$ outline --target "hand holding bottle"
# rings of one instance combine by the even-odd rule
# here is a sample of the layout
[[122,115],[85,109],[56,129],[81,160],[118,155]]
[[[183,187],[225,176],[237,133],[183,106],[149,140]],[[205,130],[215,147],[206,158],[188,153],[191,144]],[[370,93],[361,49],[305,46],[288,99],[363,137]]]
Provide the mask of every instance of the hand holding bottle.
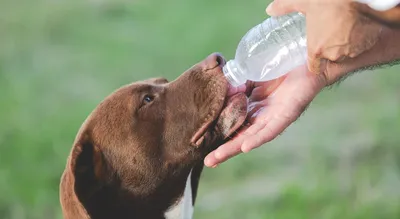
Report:
[[381,25],[361,15],[354,7],[355,3],[351,0],[275,0],[267,7],[267,13],[272,16],[281,16],[295,11],[302,12],[306,17],[307,46],[308,54],[308,66],[310,71],[314,73],[321,73],[325,71],[327,60],[336,62],[341,61],[348,57],[353,58],[370,49],[376,42],[379,36],[381,29]]
[[380,66],[400,59],[400,29],[398,30],[383,28],[382,34],[379,40],[373,48],[353,59],[347,59],[340,63],[328,62],[326,72],[319,74],[314,74],[308,71],[306,65],[301,66],[281,77],[274,80],[263,82],[247,82],[246,86],[242,86],[234,88],[230,91],[230,95],[236,92],[243,92],[247,88],[246,92],[249,96],[249,113],[248,124],[232,139],[207,155],[204,161],[205,165],[209,167],[213,167],[243,152],[247,152],[260,146],[274,139],[280,134],[303,113],[306,108],[318,93],[325,87],[334,83],[344,76],[359,69],[371,66]]

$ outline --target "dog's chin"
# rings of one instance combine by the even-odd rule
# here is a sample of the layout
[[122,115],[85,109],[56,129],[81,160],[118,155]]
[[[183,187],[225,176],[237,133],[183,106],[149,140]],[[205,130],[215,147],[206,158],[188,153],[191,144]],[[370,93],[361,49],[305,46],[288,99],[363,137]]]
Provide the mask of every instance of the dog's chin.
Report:
[[224,140],[228,139],[233,136],[236,131],[242,126],[246,119],[247,115],[247,111],[248,101],[247,96],[243,93],[238,93],[230,97],[227,97],[223,108],[216,122],[216,129],[219,133],[220,137]]
[[239,93],[226,98],[224,105],[219,115],[207,129],[204,135],[202,136],[203,140],[203,145],[207,151],[216,149],[219,146],[234,136],[237,131],[241,128],[246,119],[247,115],[247,111],[248,101],[247,96],[243,93]]

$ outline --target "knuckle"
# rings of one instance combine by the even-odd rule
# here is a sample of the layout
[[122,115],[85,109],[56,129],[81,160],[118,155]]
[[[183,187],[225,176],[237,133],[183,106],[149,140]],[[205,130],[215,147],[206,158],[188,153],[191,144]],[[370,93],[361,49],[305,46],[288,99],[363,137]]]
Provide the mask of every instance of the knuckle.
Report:
[[354,53],[350,53],[349,56],[350,58],[354,58],[358,56],[360,54],[356,53],[352,52]]
[[331,61],[335,62],[339,60],[340,60],[343,55],[344,54],[342,54],[338,52],[331,52],[333,53],[329,53],[325,55],[325,59],[326,58]]
[[323,55],[323,50],[321,46],[317,46],[315,47],[310,47],[309,52],[308,54],[310,58],[315,58],[313,59],[320,57],[321,55],[322,53]]

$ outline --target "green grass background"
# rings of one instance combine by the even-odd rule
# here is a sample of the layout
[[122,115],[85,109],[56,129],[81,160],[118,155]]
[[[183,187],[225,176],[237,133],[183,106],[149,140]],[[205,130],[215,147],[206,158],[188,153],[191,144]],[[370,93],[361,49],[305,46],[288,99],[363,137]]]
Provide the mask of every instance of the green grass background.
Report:
[[[61,218],[58,191],[59,180],[70,148],[79,127],[91,110],[107,95],[119,87],[133,81],[161,75],[171,80],[179,76],[184,70],[213,52],[219,51],[229,58],[233,57],[237,44],[246,31],[267,17],[264,10],[269,1],[187,0],[156,1],[152,0],[68,0],[1,0],[0,5],[0,219],[46,219]],[[400,81],[399,66],[385,69],[360,73],[318,96],[305,115],[277,139],[257,150],[230,160],[216,169],[206,169],[202,179],[194,218],[243,219],[396,219],[400,218]]]

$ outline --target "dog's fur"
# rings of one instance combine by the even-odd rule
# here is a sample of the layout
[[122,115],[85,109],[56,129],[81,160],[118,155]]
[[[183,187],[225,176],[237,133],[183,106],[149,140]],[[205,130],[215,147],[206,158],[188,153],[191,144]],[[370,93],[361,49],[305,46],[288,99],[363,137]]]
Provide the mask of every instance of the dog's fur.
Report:
[[183,203],[184,189],[189,187],[190,202],[194,206],[200,175],[203,168],[203,160],[206,154],[224,142],[245,120],[247,109],[247,97],[242,93],[226,99],[228,84],[223,75],[221,68],[225,61],[219,54],[212,54],[203,61],[195,65],[170,84],[164,78],[151,79],[131,84],[120,88],[102,101],[84,122],[77,135],[68,159],[60,184],[60,199],[65,219],[121,219],[128,218],[163,219],[179,203]]

